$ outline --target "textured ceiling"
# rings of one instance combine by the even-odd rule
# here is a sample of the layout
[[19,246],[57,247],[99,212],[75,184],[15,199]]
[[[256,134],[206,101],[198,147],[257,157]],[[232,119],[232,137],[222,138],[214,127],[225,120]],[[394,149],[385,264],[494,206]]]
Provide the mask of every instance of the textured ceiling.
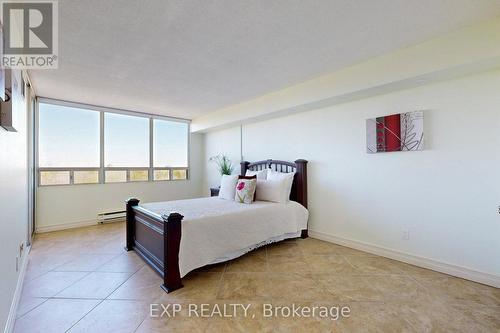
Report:
[[203,114],[224,107],[325,74],[349,65],[380,55],[495,16],[500,15],[500,1],[496,0],[290,0],[180,0],[176,1],[154,0],[59,0],[59,69],[31,71],[32,81],[39,96],[192,119]]

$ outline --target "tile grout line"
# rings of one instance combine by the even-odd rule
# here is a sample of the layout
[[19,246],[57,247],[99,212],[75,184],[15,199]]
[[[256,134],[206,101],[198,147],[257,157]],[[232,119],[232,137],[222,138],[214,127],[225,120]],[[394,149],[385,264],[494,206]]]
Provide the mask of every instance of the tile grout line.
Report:
[[[85,275],[80,279],[76,281],[71,285],[66,288],[65,288],[55,295],[56,296],[71,286],[72,286],[77,282],[88,276],[93,273],[96,273],[96,270],[112,260],[123,254],[117,254],[111,258],[95,268],[93,271],[88,271],[86,275]],[[106,298],[102,299],[96,299],[101,301],[97,303],[97,304],[88,311],[81,317],[72,325],[64,332],[66,332],[70,331],[76,325],[85,317],[96,308],[101,304],[103,303]],[[74,299],[87,300],[89,299],[79,298],[71,298]],[[101,254],[82,254],[85,255],[103,255]],[[134,272],[129,278],[135,274]],[[56,268],[63,266],[61,265]],[[79,258],[75,259],[76,260]]]
[[[36,306],[19,317],[16,320],[20,319],[25,316],[51,299],[86,299],[84,298],[61,298],[55,297],[62,292],[88,276],[92,273],[97,272],[95,271],[56,271],[56,269],[68,263],[78,259],[79,258],[74,258],[76,259],[71,259],[63,263],[33,279],[27,282],[32,282],[41,277],[49,273],[54,272],[78,272],[87,273],[78,279],[68,286],[59,291],[55,295],[48,297],[33,297],[36,298],[44,298],[45,301]],[[114,259],[123,254],[118,254],[96,268],[97,269]],[[101,303],[100,301],[96,306]],[[98,298],[93,300],[99,300]],[[91,311],[95,308],[93,308],[89,311]],[[133,273],[129,278],[132,277]],[[112,291],[114,292],[116,290],[116,289]]]
[[53,298],[58,295],[65,290],[69,288],[78,282],[82,280],[86,277],[90,275],[93,272],[81,272],[83,273],[87,273],[80,278],[75,281],[70,285],[64,288],[54,295],[50,297]]
[[[98,266],[93,270],[86,271],[86,270],[82,271],[80,272],[90,272],[94,272],[99,268],[113,260],[119,256],[123,255],[121,254],[115,254],[114,256],[100,265]],[[110,254],[79,254],[77,258],[71,261],[72,262],[77,260],[80,259],[81,256],[93,256],[112,255]],[[58,266],[52,270],[50,271],[61,272],[79,272],[81,271],[78,270],[73,271],[69,270],[61,271],[56,269],[66,264],[68,264],[71,262],[65,262],[67,263]]]
[[138,273],[144,266],[142,266],[134,272],[122,283],[115,289],[109,294],[105,297],[105,300],[113,300],[108,298],[120,287],[128,281]]
[[96,308],[102,303],[104,302],[104,298],[103,300],[99,300],[101,301],[99,302],[87,312],[72,325],[64,332],[67,333],[69,331],[76,325],[85,317]]
[[15,319],[16,321],[22,318],[32,311],[39,307],[43,304],[47,302],[50,298],[44,298],[45,300],[41,303],[28,311],[22,315],[18,317]]
[[221,288],[222,288],[222,284],[223,278],[228,266],[228,263],[225,263],[224,266],[223,271],[222,269],[221,275],[217,284],[215,298],[217,301],[219,293]]
[[137,332],[137,331],[139,328],[144,322],[148,317],[147,313],[146,315],[137,326],[133,331],[133,333]]
[[[108,297],[112,295],[115,291],[128,281],[129,281],[129,279],[133,277],[139,270],[138,268],[138,270],[129,275],[126,279],[110,292],[105,298],[104,296],[104,300],[108,300]],[[97,273],[110,273],[108,272],[94,272]]]
[[[46,298],[47,300],[50,299],[54,298],[63,291],[72,286],[76,283],[80,281],[92,273],[91,271],[69,271],[72,273],[86,273],[81,277],[79,278],[69,285],[62,289],[57,292],[52,296],[35,296],[31,298]],[[65,273],[65,271],[56,271],[53,273]],[[28,311],[31,312],[31,311],[32,310]],[[46,272],[49,273],[51,272]]]
[[[101,304],[105,301],[110,299],[107,298],[113,293],[126,282],[140,270],[139,268],[137,271],[133,273],[124,281],[114,289],[105,297],[102,299],[98,299],[96,300],[101,300],[91,309],[85,314],[76,322],[64,332],[68,332],[69,331],[74,327],[83,319],[88,315]],[[88,274],[95,273],[100,273],[95,271]],[[104,262],[103,266],[105,264]],[[100,267],[103,265],[99,266]],[[78,298],[81,299],[83,298]]]
[[[68,261],[64,261],[66,262],[60,264],[53,268],[37,276],[30,280],[27,280],[26,283],[28,283],[45,275],[48,273],[52,272],[57,268],[68,263],[74,259],[68,259]],[[29,257],[31,254],[30,252]],[[50,257],[50,254],[49,255]]]
[[[48,301],[48,300],[52,298],[53,297],[32,297],[35,298],[41,298],[45,299],[44,301],[28,311],[22,315],[16,318],[16,322],[19,318],[20,319],[29,313]],[[27,284],[53,271],[54,270],[49,270],[30,280],[26,281],[26,285]],[[63,263],[60,265],[59,265],[55,267],[60,267],[60,266],[65,264],[69,262],[71,260],[67,260],[69,261]],[[30,259],[28,254],[28,260]],[[74,282],[77,283],[75,282],[80,281],[78,280]],[[33,245],[35,241],[36,240],[34,240]],[[86,275],[82,277],[82,278],[86,276]],[[23,283],[23,287],[24,289],[24,285]],[[58,294],[57,292],[56,296]]]

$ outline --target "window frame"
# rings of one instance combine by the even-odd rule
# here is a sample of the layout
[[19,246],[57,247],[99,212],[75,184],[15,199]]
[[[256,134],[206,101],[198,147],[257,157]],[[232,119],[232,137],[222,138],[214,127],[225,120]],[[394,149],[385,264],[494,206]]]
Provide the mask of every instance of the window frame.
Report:
[[[178,181],[186,181],[190,179],[190,144],[191,120],[146,113],[111,108],[47,98],[41,97],[36,97],[35,128],[35,146],[36,152],[35,156],[36,176],[36,183],[38,187],[69,186],[93,185],[104,184],[108,185],[115,184]],[[100,114],[99,121],[100,145],[99,149],[100,167],[39,167],[39,152],[38,148],[39,138],[39,103],[85,109],[92,111],[98,111]],[[104,145],[105,113],[111,113],[146,118],[149,120],[149,167],[104,167],[105,154]],[[187,125],[187,167],[154,167],[154,146],[154,132],[153,134],[154,119],[186,123]],[[40,181],[41,177],[41,172],[49,172],[52,171],[70,171],[70,180],[68,184],[41,185]],[[98,171],[98,183],[74,183],[74,171]],[[106,183],[105,174],[109,170],[126,170],[127,178],[126,182],[120,182]],[[140,181],[130,181],[130,172],[132,170],[148,170],[148,180]],[[169,170],[169,180],[154,180],[154,170]],[[186,179],[173,179],[173,170],[186,170]]]

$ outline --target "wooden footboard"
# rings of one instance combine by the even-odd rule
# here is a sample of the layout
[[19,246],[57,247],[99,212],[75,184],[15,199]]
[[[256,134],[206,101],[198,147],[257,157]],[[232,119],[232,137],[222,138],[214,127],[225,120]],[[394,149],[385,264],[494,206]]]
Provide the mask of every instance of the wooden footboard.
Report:
[[173,212],[168,215],[159,216],[139,206],[139,200],[134,198],[126,200],[126,245],[125,249],[129,251],[133,250],[139,255],[154,269],[163,277],[163,283],[161,287],[168,293],[173,291],[182,287],[179,266],[179,250],[181,238],[181,222],[183,217],[180,213]]

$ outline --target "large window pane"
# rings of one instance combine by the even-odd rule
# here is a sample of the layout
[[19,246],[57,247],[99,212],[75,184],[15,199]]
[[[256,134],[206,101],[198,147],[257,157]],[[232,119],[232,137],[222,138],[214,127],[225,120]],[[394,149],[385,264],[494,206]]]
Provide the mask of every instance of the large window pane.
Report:
[[149,167],[149,118],[131,116],[111,113],[105,113],[104,130],[105,136],[104,141],[105,167]]
[[39,105],[39,167],[99,167],[100,163],[100,129],[99,120],[100,116],[99,112],[85,109],[41,103]]
[[154,167],[188,167],[188,124],[179,122],[154,119],[153,133]]

